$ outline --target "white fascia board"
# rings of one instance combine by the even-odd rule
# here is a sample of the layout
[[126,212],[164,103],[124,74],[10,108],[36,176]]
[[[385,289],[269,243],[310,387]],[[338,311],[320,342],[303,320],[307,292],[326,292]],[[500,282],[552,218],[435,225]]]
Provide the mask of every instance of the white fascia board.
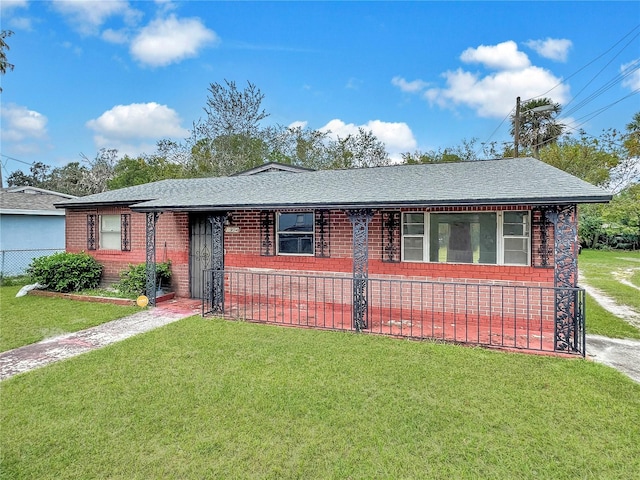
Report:
[[27,215],[50,216],[65,216],[65,210],[34,210],[12,209],[0,209],[0,214],[13,215]]

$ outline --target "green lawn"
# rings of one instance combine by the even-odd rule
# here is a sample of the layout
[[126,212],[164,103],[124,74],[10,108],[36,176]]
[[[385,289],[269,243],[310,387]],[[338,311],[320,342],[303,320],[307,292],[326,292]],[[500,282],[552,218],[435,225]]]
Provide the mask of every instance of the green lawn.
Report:
[[3,381],[0,415],[1,478],[24,479],[276,478],[281,479],[461,478],[524,479],[640,479],[640,386],[611,368],[583,360],[499,352],[436,343],[406,341],[373,336],[280,327],[191,317],[127,341]]
[[[583,250],[578,259],[579,270],[586,277],[586,283],[598,289],[621,304],[627,305],[640,313],[640,293],[636,288],[619,283],[616,273],[628,271],[626,279],[637,285],[640,278],[640,252],[609,251],[593,250]],[[591,297],[587,295],[586,325],[587,333],[603,335],[614,338],[631,338],[640,339],[640,330],[608,312],[597,304]]]
[[18,298],[14,297],[22,286],[5,286],[0,288],[0,352],[39,341],[46,338],[70,332],[74,332],[140,311],[138,307],[121,306],[109,304],[82,302],[58,298],[44,297],[29,295]]

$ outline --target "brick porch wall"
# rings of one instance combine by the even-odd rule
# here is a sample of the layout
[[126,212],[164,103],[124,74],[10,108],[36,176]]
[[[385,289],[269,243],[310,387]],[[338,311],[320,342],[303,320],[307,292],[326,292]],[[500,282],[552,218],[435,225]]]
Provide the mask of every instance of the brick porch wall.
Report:
[[[331,274],[350,275],[353,269],[352,256],[352,227],[346,213],[334,209],[330,214],[329,259],[310,256],[261,256],[261,242],[260,213],[256,211],[242,211],[232,212],[233,226],[240,228],[238,233],[224,232],[225,269],[262,269],[270,271],[324,275]],[[96,258],[104,267],[103,280],[108,283],[117,281],[121,271],[126,269],[129,264],[144,263],[146,259],[146,215],[132,212],[127,208],[105,208],[67,211],[66,222],[66,249],[70,252],[86,251]],[[445,264],[402,262],[392,263],[383,261],[383,237],[382,216],[380,212],[376,212],[369,226],[369,278],[407,279],[443,282],[476,283],[490,283],[548,287],[553,285],[554,273],[552,268],[462,264]],[[156,228],[156,261],[172,260],[172,288],[178,296],[189,297],[189,213],[165,212],[159,216]],[[131,251],[87,249],[87,214],[105,215],[131,213]],[[530,210],[527,206],[508,207],[468,207],[428,209],[405,209],[405,211],[471,211]],[[540,263],[538,251],[541,240],[540,231],[533,230],[532,235],[532,249],[536,265]],[[553,246],[552,227],[548,232],[548,244]],[[320,229],[316,224],[316,236]],[[401,245],[397,237],[397,249]],[[100,230],[96,225],[96,236]]]
[[[146,263],[146,214],[132,212],[129,208],[110,207],[90,210],[67,210],[66,217],[66,251],[71,252],[86,251],[103,265],[103,284],[110,284],[118,281],[120,272],[127,269],[130,264]],[[189,297],[189,251],[188,247],[189,229],[189,219],[187,213],[177,213],[167,212],[160,215],[156,227],[156,262],[171,261],[172,279],[171,289],[179,296]],[[96,226],[96,250],[88,250],[87,241],[87,215],[91,214],[106,215],[131,213],[131,251],[109,250],[103,250],[99,248],[99,225]]]

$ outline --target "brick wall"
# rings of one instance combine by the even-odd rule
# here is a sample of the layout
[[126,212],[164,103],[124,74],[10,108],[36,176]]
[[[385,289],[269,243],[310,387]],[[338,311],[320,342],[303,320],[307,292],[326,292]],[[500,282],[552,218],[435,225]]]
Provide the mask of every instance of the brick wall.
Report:
[[[118,281],[120,272],[127,269],[130,264],[146,263],[146,214],[132,212],[129,208],[110,207],[90,210],[67,210],[66,219],[66,251],[75,252],[85,251],[90,254],[103,265],[103,284],[109,284]],[[171,289],[179,296],[189,296],[189,252],[188,248],[189,222],[188,214],[165,212],[159,216],[156,228],[156,262],[171,261],[172,279]],[[130,233],[131,247],[130,251],[99,249],[99,222],[97,221],[95,229],[96,239],[96,250],[88,250],[87,239],[87,218],[89,214],[100,215],[131,214]]]
[[[352,254],[352,227],[346,213],[333,209],[330,213],[330,223],[326,233],[329,257],[279,255],[264,256],[262,250],[262,237],[259,211],[238,211],[232,213],[232,226],[240,228],[238,232],[226,231],[224,239],[225,269],[264,269],[295,273],[328,274],[350,275],[353,269]],[[67,252],[87,251],[104,265],[104,281],[109,282],[117,281],[119,272],[127,268],[129,263],[144,263],[146,259],[146,215],[115,207],[86,210],[67,210],[66,231]],[[398,262],[384,262],[382,213],[376,212],[369,227],[369,277],[375,278],[425,280],[439,282],[446,282],[510,284],[528,286],[553,286],[553,269],[528,266],[511,266]],[[165,212],[159,216],[156,231],[156,261],[160,262],[168,260],[172,261],[172,287],[178,296],[189,296],[189,213]],[[131,214],[131,251],[87,249],[87,215],[123,214]],[[469,207],[421,209],[413,208],[409,211],[469,211],[530,210],[527,206],[512,207],[491,207],[473,208]],[[533,230],[532,235],[532,249],[535,265],[540,263],[538,250],[541,242],[540,231]],[[553,247],[552,227],[549,229],[548,244]],[[316,238],[321,234],[316,224]],[[96,236],[99,232],[99,223],[96,227]],[[548,261],[553,262],[552,255]]]

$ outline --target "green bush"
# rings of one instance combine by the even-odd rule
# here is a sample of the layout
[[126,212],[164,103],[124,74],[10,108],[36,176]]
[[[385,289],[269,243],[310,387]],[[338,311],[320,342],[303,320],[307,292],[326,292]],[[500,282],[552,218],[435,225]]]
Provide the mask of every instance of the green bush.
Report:
[[[127,270],[120,272],[120,280],[115,286],[119,291],[127,294],[140,295],[146,293],[146,263],[134,265],[130,264]],[[169,287],[171,276],[171,261],[156,264],[156,285],[159,289],[162,286]]]
[[98,287],[102,272],[102,266],[91,256],[85,253],[71,253],[61,252],[46,256],[40,257],[33,260],[27,271],[33,281],[47,286],[48,289],[58,292],[71,292]]

